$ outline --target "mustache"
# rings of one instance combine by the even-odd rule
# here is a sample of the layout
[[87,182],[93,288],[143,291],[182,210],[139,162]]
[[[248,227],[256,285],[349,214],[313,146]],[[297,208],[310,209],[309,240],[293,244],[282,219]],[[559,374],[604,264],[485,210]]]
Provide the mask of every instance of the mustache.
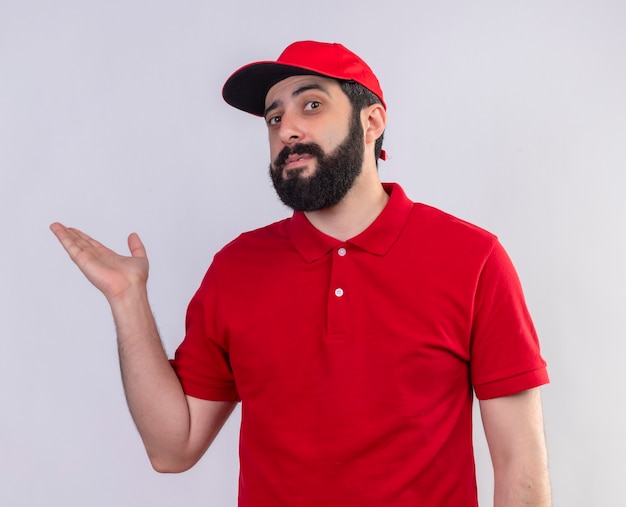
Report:
[[318,144],[314,143],[297,143],[291,146],[285,146],[276,157],[273,163],[274,170],[280,170],[285,164],[289,156],[294,155],[299,155],[308,154],[320,159],[324,157],[324,152]]

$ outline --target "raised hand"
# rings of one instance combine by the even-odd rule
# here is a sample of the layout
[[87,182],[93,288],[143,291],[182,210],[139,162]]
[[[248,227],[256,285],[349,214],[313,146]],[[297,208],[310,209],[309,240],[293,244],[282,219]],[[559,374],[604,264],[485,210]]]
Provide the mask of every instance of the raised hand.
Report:
[[111,250],[81,231],[67,227],[59,223],[53,223],[50,228],[71,258],[91,283],[103,293],[109,302],[122,297],[131,289],[145,289],[148,277],[149,265],[144,245],[137,234],[133,233],[128,238],[128,244],[131,256],[122,256]]

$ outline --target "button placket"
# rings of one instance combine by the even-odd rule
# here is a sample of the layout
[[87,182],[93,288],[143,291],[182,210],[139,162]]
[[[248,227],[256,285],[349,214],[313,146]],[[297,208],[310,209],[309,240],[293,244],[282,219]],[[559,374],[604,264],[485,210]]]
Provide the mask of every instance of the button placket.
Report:
[[340,246],[335,249],[336,255],[333,255],[330,284],[330,291],[328,303],[328,330],[329,338],[342,340],[346,338],[348,331],[348,304],[346,288],[347,257],[348,251],[345,246]]
[[[339,298],[344,296],[344,289],[340,286],[336,287],[334,292],[335,296]],[[340,257],[345,257],[347,253],[347,249],[346,248],[342,246],[337,249],[337,255]]]

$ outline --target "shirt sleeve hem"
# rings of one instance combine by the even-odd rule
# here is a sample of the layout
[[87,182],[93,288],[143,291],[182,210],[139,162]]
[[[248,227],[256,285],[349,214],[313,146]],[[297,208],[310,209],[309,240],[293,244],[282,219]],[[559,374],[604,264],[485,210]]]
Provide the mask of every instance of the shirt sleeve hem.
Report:
[[208,386],[188,378],[180,373],[175,360],[170,360],[170,363],[174,369],[178,377],[185,395],[205,400],[214,401],[241,401],[236,388],[230,387],[229,385],[217,386]]
[[544,367],[539,369],[528,372],[508,378],[490,382],[484,384],[474,385],[475,394],[479,400],[483,400],[512,395],[525,390],[541,386],[549,383],[548,370]]
[[237,393],[229,390],[214,389],[186,384],[188,385],[183,384],[183,390],[185,394],[192,397],[210,401],[241,401]]

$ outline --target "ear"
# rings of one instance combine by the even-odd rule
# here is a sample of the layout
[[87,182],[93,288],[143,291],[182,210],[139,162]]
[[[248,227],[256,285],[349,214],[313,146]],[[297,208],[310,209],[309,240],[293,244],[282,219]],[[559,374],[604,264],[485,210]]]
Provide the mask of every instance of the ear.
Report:
[[362,110],[362,118],[364,122],[363,126],[366,144],[374,143],[384,132],[386,125],[386,112],[384,108],[381,104],[373,104]]

